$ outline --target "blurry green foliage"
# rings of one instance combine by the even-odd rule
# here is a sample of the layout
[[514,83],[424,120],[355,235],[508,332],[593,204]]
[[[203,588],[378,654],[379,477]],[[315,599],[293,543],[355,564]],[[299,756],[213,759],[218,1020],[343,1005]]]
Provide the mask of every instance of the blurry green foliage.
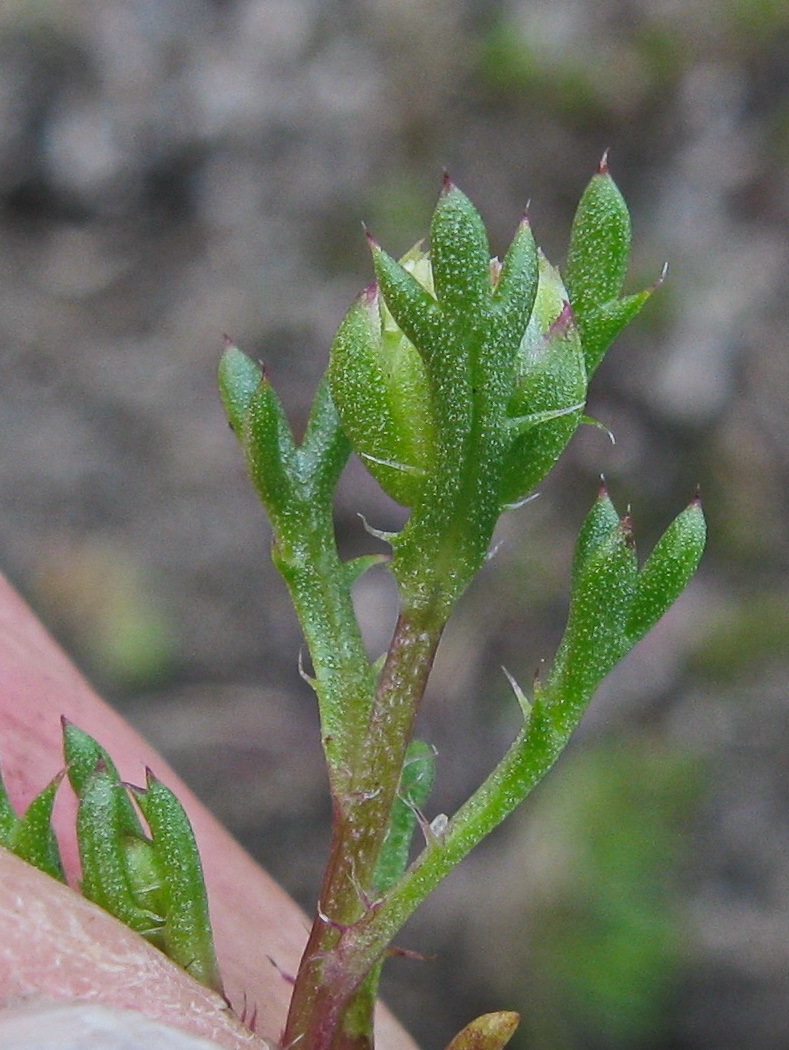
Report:
[[691,661],[692,670],[707,677],[720,681],[728,681],[748,675],[773,660],[785,658],[789,620],[789,596],[782,589],[777,591],[760,589],[737,600],[718,603],[705,622],[705,629],[695,648]]
[[594,61],[590,61],[590,42],[583,32],[570,39],[548,45],[540,36],[530,39],[527,26],[523,28],[504,17],[490,31],[482,47],[479,70],[483,80],[494,90],[527,96],[533,95],[555,112],[573,120],[601,120],[617,114],[670,89],[691,59],[680,27],[646,19],[636,26],[631,37],[619,39],[614,50],[606,39],[601,37],[598,48],[593,46]]
[[127,552],[111,542],[91,540],[81,544],[44,552],[39,562],[36,584],[36,605],[59,634],[76,647],[101,685],[112,690],[124,690],[148,686],[172,671],[177,640],[175,626],[166,616],[156,598],[152,584],[144,570]]
[[746,40],[761,42],[774,36],[789,27],[789,6],[785,0],[727,0],[723,6],[732,30],[741,44],[743,35]]
[[676,878],[688,839],[687,822],[699,799],[703,780],[697,760],[642,738],[625,740],[618,736],[568,756],[560,775],[547,783],[535,799],[530,818],[536,850],[527,862],[527,895],[532,901],[522,963],[528,990],[520,1003],[529,1050],[569,1050],[593,1044],[612,1048],[657,1043],[668,1022],[666,1012],[682,959],[681,913]]

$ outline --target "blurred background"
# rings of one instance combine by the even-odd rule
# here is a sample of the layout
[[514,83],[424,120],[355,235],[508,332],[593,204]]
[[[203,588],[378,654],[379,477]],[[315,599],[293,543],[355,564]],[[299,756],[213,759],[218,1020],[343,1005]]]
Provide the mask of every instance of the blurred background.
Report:
[[[642,555],[701,483],[712,538],[700,573],[676,607],[601,689],[570,751],[521,811],[462,867],[404,932],[399,942],[431,958],[389,963],[385,995],[425,1049],[441,1047],[476,1012],[511,1007],[524,1013],[517,1050],[772,1048],[789,1045],[789,499],[789,6],[782,0],[365,0],[3,0],[0,11],[0,564],[95,685],[154,741],[257,858],[308,908],[313,906],[326,843],[328,811],[313,698],[296,671],[301,636],[268,556],[269,534],[214,390],[223,332],[265,364],[298,429],[303,422],[336,324],[371,272],[360,222],[397,255],[425,233],[444,167],[477,204],[489,226],[494,253],[504,250],[527,201],[539,244],[561,265],[574,206],[604,149],[634,215],[635,243],[630,289],[653,282],[668,259],[669,278],[597,373],[588,407],[617,437],[585,427],[536,500],[501,522],[499,551],[465,598],[441,650],[419,732],[439,749],[439,783],[431,812],[452,812],[507,748],[519,717],[500,665],[526,683],[553,653],[563,626],[573,539],[604,472],[620,510],[631,504]],[[355,463],[342,482],[337,521],[347,554],[374,548],[357,515],[386,530],[403,519]],[[364,576],[356,597],[373,652],[384,647],[395,609],[384,571]]]

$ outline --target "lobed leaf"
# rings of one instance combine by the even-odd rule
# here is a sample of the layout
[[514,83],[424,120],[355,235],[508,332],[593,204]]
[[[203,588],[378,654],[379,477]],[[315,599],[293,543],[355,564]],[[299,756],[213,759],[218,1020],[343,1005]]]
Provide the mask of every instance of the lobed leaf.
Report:
[[586,365],[589,377],[593,375],[613,341],[628,324],[634,319],[653,292],[654,288],[650,288],[638,293],[612,300],[590,309],[578,319],[578,325],[581,335]]
[[[576,577],[573,582],[567,626],[552,670],[546,685],[546,693],[553,697],[561,697],[561,704],[574,712],[580,704],[586,704],[597,686],[623,655],[625,627],[635,591],[637,572],[636,556],[628,519],[623,519],[597,540],[579,560]],[[597,516],[599,500],[590,513]]]

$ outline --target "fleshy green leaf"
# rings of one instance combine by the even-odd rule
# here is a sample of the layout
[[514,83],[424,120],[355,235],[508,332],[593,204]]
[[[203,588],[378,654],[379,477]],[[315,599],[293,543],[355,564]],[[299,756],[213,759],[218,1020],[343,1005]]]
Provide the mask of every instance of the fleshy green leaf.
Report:
[[220,361],[218,375],[220,392],[229,422],[239,438],[243,433],[246,414],[253,396],[263,378],[262,369],[257,365],[233,343],[228,339]]
[[581,337],[588,376],[593,375],[614,338],[636,316],[653,289],[620,298],[629,263],[631,238],[631,223],[628,208],[608,169],[607,159],[604,155],[598,171],[591,180],[581,198],[573,221],[565,276],[571,303]]
[[626,633],[629,647],[640,640],[664,614],[684,589],[698,567],[706,542],[706,525],[700,501],[697,497],[672,522],[659,540],[639,573],[634,597],[626,627]]
[[443,319],[441,309],[435,298],[406,266],[394,260],[376,242],[371,242],[373,261],[379,289],[385,304],[397,327],[417,350],[429,370],[432,359],[441,346]]
[[124,843],[126,835],[123,799],[127,799],[125,787],[108,770],[100,759],[97,767],[82,785],[77,816],[77,837],[83,876],[82,889],[84,896],[109,912],[135,931],[148,936],[155,935],[162,927],[164,917],[138,905],[127,865],[127,855]]
[[318,385],[302,443],[296,452],[296,469],[298,478],[302,485],[302,497],[309,501],[330,505],[335,487],[351,452],[351,444],[343,429],[337,408],[331,396],[328,376],[324,376]]
[[440,303],[454,314],[473,314],[490,303],[492,295],[490,268],[491,255],[486,230],[479,213],[468,198],[446,177],[444,187],[433,215],[431,226],[431,257],[436,298]]
[[606,302],[596,307],[590,307],[577,323],[582,336],[583,349],[589,376],[593,375],[613,341],[620,333],[637,315],[646,301],[652,294],[655,288],[649,288],[644,291]]
[[592,178],[581,196],[572,225],[565,276],[575,313],[580,320],[588,310],[619,296],[628,270],[631,241],[631,220],[624,198],[609,173],[606,156],[604,157],[597,172]]
[[265,375],[248,402],[241,438],[247,452],[250,474],[262,501],[272,515],[281,514],[292,498],[296,455],[296,449],[291,430],[280,401]]
[[[573,581],[567,627],[553,668],[546,684],[546,693],[562,698],[561,702],[574,711],[578,705],[587,703],[597,686],[623,655],[625,628],[636,584],[637,568],[635,549],[628,519],[622,519],[603,536],[579,560],[576,577]],[[599,500],[590,513],[598,516]]]
[[19,857],[59,881],[66,881],[56,839],[51,823],[51,818],[56,792],[65,773],[61,772],[50,783],[30,804],[25,814],[17,823],[11,835],[11,850]]
[[532,313],[538,289],[539,275],[538,252],[528,220],[524,217],[520,224],[504,258],[497,276],[494,281],[493,300],[497,311],[504,320],[506,326],[519,326],[523,329]]
[[[98,764],[101,760],[106,774],[115,782],[120,784],[120,777],[110,755],[94,738],[62,716],[63,748],[67,775],[76,795],[80,798],[90,777],[95,773]],[[121,833],[133,835],[143,835],[143,829],[136,811],[126,791],[118,792],[115,802]]]
[[425,478],[435,462],[435,427],[430,406],[429,385],[424,363],[414,346],[395,325],[376,292],[369,289],[349,310],[336,335],[332,347],[329,371],[332,396],[354,449],[387,494],[405,506],[412,506],[417,500]]
[[166,911],[163,935],[166,953],[197,980],[221,993],[222,986],[215,954],[207,899],[201,863],[193,831],[185,810],[171,790],[147,770],[146,789],[132,788],[151,831],[157,866],[161,875]]

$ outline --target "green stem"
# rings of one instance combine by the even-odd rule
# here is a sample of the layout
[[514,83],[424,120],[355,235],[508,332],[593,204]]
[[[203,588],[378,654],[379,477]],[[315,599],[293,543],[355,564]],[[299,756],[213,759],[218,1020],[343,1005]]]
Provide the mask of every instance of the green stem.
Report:
[[[418,906],[476,845],[508,816],[550,769],[564,746],[577,720],[564,717],[563,705],[538,703],[531,718],[494,771],[452,818],[443,834],[429,843],[404,875],[386,895],[383,901],[337,939],[336,954],[342,971],[349,976],[375,964],[404,924]],[[338,994],[350,995],[354,989],[337,987]]]
[[[364,734],[375,690],[375,675],[367,656],[352,604],[346,569],[338,555],[330,511],[304,505],[302,509],[307,521],[276,530],[273,559],[287,585],[309,649],[314,673],[313,685],[319,702],[321,731],[333,798],[342,800],[348,792],[354,761]],[[291,543],[283,537],[295,535],[301,538]]]
[[[351,997],[373,966],[347,972],[342,959],[334,952],[344,933],[379,906],[366,897],[372,891],[375,866],[388,826],[414,721],[445,622],[430,611],[412,610],[401,612],[380,678],[351,789],[342,806],[335,804],[332,845],[317,912],[296,981],[283,1043],[287,1048],[297,1041],[304,1050],[347,1050],[371,1045],[372,1031],[352,1009]],[[342,1024],[348,1010],[349,1024]]]

